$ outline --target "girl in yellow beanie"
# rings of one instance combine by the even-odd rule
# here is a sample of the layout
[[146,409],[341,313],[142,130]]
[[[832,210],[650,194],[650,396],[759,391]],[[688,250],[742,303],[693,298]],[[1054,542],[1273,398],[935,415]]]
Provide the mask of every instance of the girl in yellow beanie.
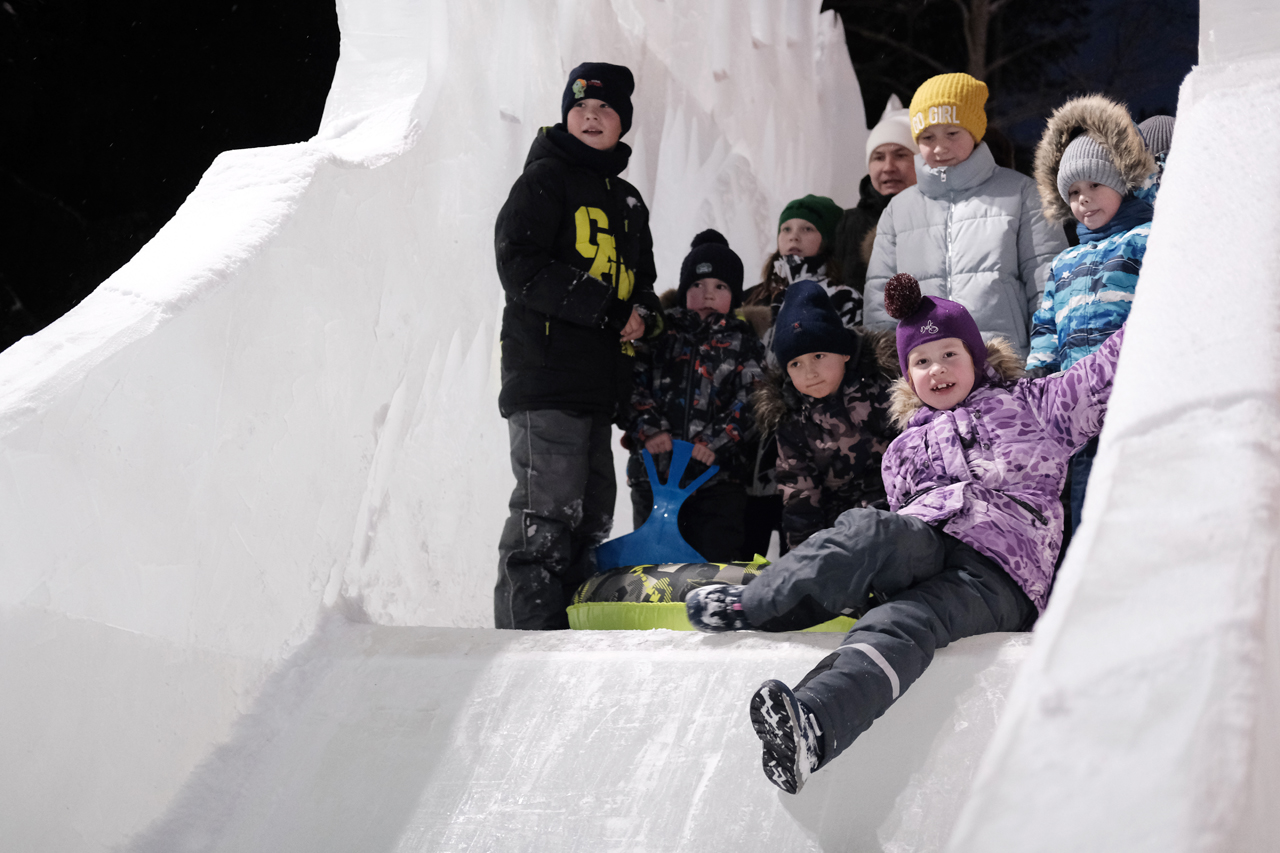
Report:
[[917,184],[895,195],[879,222],[866,280],[864,324],[869,328],[891,330],[896,323],[885,313],[883,295],[886,281],[897,273],[908,273],[917,279],[924,295],[956,301],[969,310],[985,339],[1007,338],[1024,362],[1030,350],[1030,319],[1040,302],[1053,258],[1066,247],[1065,234],[1045,221],[1034,180],[997,164],[983,139],[988,125],[984,108],[988,93],[986,85],[968,74],[956,73],[932,77],[916,91],[909,108],[911,131],[921,153],[916,158]]

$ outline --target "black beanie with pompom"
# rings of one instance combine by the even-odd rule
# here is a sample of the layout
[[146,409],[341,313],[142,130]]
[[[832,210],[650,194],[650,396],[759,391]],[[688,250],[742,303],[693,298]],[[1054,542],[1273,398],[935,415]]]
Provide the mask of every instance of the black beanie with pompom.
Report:
[[742,303],[744,270],[742,260],[729,246],[726,238],[714,229],[707,229],[694,237],[691,250],[682,263],[679,276],[678,293],[679,305],[684,306],[688,289],[695,282],[705,278],[716,278],[726,283],[730,288],[733,309],[739,307]]

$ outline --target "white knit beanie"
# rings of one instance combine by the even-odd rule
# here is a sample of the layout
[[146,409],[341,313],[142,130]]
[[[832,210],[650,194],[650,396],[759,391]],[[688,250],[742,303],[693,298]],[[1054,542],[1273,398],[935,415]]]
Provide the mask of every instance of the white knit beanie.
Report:
[[886,143],[895,143],[907,149],[914,155],[918,153],[918,147],[912,135],[908,110],[902,107],[897,97],[892,95],[879,122],[870,132],[866,144],[866,159],[869,165],[872,154],[877,147]]

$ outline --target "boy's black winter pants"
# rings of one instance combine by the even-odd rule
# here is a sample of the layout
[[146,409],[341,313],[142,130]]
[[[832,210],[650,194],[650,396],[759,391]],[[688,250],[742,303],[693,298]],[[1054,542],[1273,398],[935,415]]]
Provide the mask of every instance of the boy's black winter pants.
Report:
[[833,527],[816,534],[765,571],[743,591],[742,604],[749,622],[763,630],[794,630],[819,623],[843,612],[859,612],[870,603],[875,605],[860,618],[837,651],[827,657],[796,686],[796,697],[816,715],[823,731],[824,765],[845,749],[921,675],[937,650],[958,639],[989,632],[1029,630],[1037,615],[1036,608],[1014,580],[995,563],[967,545],[914,517],[871,509],[853,509],[841,515]]
[[609,535],[616,496],[616,477],[610,444],[611,424],[607,416],[552,410],[514,412],[508,419],[512,466],[517,482],[509,503],[510,513],[499,542],[499,576],[495,591],[495,624],[496,628],[537,629],[568,629],[567,608],[576,589],[595,570],[594,548]]

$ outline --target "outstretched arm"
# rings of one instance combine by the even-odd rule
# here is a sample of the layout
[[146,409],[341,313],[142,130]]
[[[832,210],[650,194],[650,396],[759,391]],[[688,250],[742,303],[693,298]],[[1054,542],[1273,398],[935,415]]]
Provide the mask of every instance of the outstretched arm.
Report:
[[1101,431],[1115,376],[1117,363],[1126,329],[1127,322],[1097,350],[1074,364],[1068,371],[1026,383],[1028,393],[1036,396],[1047,428],[1056,437],[1073,449],[1081,446]]

